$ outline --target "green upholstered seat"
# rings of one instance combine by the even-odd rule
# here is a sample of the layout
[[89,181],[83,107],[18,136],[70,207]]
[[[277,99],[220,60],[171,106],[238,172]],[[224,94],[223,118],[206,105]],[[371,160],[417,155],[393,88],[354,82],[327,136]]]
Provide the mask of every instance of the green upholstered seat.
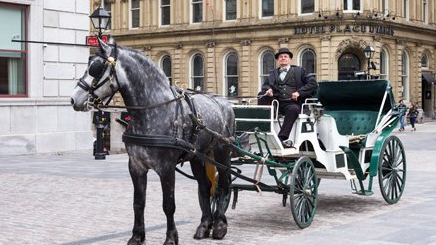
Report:
[[370,133],[375,127],[378,112],[370,111],[360,111],[342,110],[340,111],[326,111],[323,113],[330,115],[335,119],[338,131],[342,135],[358,135]]

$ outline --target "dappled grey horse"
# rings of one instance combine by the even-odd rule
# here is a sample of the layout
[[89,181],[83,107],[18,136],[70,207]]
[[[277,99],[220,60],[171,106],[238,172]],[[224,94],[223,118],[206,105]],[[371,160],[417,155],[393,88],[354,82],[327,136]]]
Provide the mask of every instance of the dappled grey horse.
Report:
[[144,212],[146,198],[147,178],[148,169],[154,169],[160,177],[163,195],[163,209],[167,219],[167,227],[165,244],[178,244],[178,235],[174,220],[175,204],[174,196],[175,188],[175,168],[178,163],[189,160],[191,164],[191,169],[198,183],[199,202],[202,212],[201,222],[194,235],[195,240],[209,237],[211,229],[213,239],[221,239],[227,234],[227,221],[225,216],[224,199],[229,193],[229,173],[228,168],[218,168],[217,208],[212,214],[210,197],[212,182],[207,176],[204,159],[197,154],[213,155],[216,161],[228,167],[230,163],[230,150],[228,145],[222,143],[201,127],[201,125],[225,137],[232,137],[234,133],[234,116],[232,108],[225,99],[213,95],[199,94],[188,96],[181,90],[170,86],[165,74],[148,58],[138,51],[125,47],[117,46],[112,39],[108,45],[100,41],[99,50],[96,55],[90,57],[87,70],[74,89],[71,99],[71,104],[76,111],[87,111],[91,105],[95,106],[107,104],[115,92],[119,91],[130,114],[131,118],[123,137],[129,158],[129,170],[134,188],[134,224],[131,237],[127,244],[143,244],[145,239]]

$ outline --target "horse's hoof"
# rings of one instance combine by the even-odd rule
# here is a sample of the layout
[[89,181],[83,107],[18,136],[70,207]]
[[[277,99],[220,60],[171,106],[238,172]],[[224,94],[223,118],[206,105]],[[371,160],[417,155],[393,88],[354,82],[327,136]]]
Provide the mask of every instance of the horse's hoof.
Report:
[[215,222],[213,226],[213,231],[212,235],[213,239],[223,239],[225,236],[227,232],[227,223],[223,221],[217,221],[219,222]]
[[205,222],[200,224],[195,233],[193,238],[196,239],[201,239],[208,238],[210,234],[211,226],[209,222]]
[[144,245],[144,240],[146,239],[142,239],[139,237],[133,237],[131,238],[130,238],[127,244],[128,245]]
[[163,245],[178,245],[178,237],[173,238],[175,239],[169,239],[167,238],[164,243]]
[[166,239],[164,243],[162,244],[167,245],[178,245],[178,235],[177,230],[173,230],[175,231],[167,232],[167,234]]

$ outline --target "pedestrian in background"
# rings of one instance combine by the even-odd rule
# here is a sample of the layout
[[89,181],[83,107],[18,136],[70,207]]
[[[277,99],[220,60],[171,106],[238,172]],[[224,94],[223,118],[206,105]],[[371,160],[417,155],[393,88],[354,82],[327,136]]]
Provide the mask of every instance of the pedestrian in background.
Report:
[[403,100],[401,99],[399,102],[398,111],[399,109],[400,117],[400,126],[399,130],[400,132],[404,131],[405,127],[405,118],[407,110],[408,109],[406,105],[405,105]]
[[409,117],[411,126],[412,126],[412,130],[415,131],[416,131],[416,129],[415,125],[416,119],[419,114],[419,112],[416,107],[414,103],[412,103],[408,113],[407,116]]

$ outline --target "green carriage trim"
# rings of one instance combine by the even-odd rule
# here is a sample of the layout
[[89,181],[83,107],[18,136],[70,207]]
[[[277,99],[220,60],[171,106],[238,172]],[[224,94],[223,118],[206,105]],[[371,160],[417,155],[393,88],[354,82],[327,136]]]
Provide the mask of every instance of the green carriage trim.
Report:
[[235,114],[235,118],[238,119],[242,119],[240,118],[247,119],[270,119],[271,117],[271,108],[269,107],[263,106],[265,107],[233,107],[233,110]]
[[391,88],[391,83],[387,80],[351,80],[349,81],[327,81],[319,83],[319,90],[317,95],[318,99],[327,111],[345,110],[354,111],[373,111],[378,112],[382,103],[385,92],[388,91],[386,102],[382,112],[386,113],[391,109],[395,107],[394,97]]
[[254,132],[256,128],[263,132],[271,132],[271,106],[265,106],[247,107],[241,106],[243,107],[233,107],[235,115],[236,127],[236,131]]

